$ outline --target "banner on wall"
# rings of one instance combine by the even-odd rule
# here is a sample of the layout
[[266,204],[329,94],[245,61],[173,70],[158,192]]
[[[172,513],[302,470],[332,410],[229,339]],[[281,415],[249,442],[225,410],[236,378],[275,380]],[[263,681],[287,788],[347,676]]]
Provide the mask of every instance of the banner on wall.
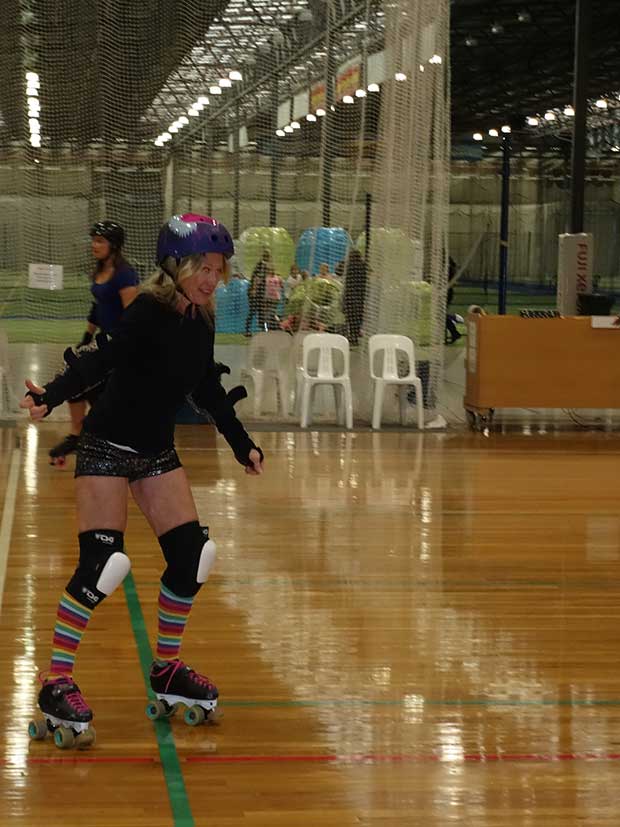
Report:
[[325,86],[325,82],[318,82],[311,87],[310,94],[310,111],[315,113],[318,108],[325,108],[326,101]]
[[361,61],[359,56],[344,63],[339,69],[336,78],[336,100],[339,101],[346,95],[354,96],[356,91],[361,86]]

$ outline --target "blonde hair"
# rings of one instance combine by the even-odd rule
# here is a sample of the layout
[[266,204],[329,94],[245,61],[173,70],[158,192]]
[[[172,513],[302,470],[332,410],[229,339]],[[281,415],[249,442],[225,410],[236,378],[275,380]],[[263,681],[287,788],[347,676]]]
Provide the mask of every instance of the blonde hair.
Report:
[[[141,286],[140,291],[154,296],[157,300],[173,309],[176,309],[178,298],[177,286],[181,287],[185,280],[199,272],[203,265],[203,254],[193,254],[180,260],[178,267],[175,258],[168,257],[163,263],[167,270],[160,269],[152,273]],[[205,306],[200,308],[201,312],[205,317],[212,321],[215,313],[215,302],[213,294]],[[224,268],[222,280],[226,285],[229,281],[231,274],[230,261],[223,256]],[[174,280],[169,273],[175,274]]]

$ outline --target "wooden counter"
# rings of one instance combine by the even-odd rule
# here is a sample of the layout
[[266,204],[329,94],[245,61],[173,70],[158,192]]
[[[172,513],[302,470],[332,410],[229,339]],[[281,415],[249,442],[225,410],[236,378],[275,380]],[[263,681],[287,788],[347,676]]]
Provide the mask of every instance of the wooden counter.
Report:
[[620,329],[593,329],[591,317],[572,317],[541,319],[528,319],[512,316],[486,316],[472,315],[467,318],[468,336],[466,363],[466,389],[464,403],[466,410],[476,412],[505,407],[552,408],[620,408]]

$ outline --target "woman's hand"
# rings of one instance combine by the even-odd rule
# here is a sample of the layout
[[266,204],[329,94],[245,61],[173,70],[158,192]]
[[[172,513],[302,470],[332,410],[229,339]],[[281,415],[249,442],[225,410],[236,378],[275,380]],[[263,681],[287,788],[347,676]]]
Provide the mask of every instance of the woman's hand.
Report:
[[[37,421],[41,420],[46,415],[48,411],[47,405],[36,405],[36,403],[32,396],[27,395],[19,403],[20,408],[28,410],[32,420]],[[33,393],[40,395],[45,393],[44,389],[34,384],[31,380],[27,379],[25,382],[27,389]]]
[[259,475],[263,473],[263,463],[259,451],[255,449],[252,449],[249,454],[249,459],[251,464],[246,466],[245,469],[246,474],[255,475]]

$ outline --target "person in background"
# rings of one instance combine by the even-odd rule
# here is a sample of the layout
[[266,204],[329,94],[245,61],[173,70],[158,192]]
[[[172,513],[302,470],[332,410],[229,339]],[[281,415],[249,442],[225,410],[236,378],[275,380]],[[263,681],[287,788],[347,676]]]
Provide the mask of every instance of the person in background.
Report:
[[322,278],[331,279],[335,278],[335,274],[331,272],[330,273],[329,264],[324,262],[320,264],[319,270],[318,277]]
[[282,280],[273,269],[269,268],[265,284],[266,318],[266,324],[269,329],[273,329],[279,327],[279,322],[277,315],[278,306],[282,298],[283,286]]
[[[87,346],[91,343],[97,329],[106,334],[110,333],[117,325],[125,308],[131,303],[137,294],[139,280],[137,272],[124,258],[123,253],[125,234],[123,227],[115,221],[105,220],[96,223],[90,228],[91,250],[96,263],[91,276],[91,291],[94,300],[87,318],[87,327],[77,347]],[[73,453],[76,449],[86,412],[87,402],[92,405],[102,389],[98,387],[90,389],[69,402],[71,425],[70,433],[49,451],[51,465],[62,465],[67,455]]]
[[290,269],[290,273],[285,283],[285,298],[288,300],[293,291],[302,281],[302,276],[297,264],[293,263]]
[[[459,340],[462,335],[458,330],[456,326],[456,315],[448,312],[446,314],[446,344],[452,344]],[[456,262],[450,256],[448,271],[448,285],[446,307],[447,311],[453,300],[454,290],[451,283],[455,276],[457,267]]]
[[367,270],[365,261],[357,249],[351,249],[345,262],[344,273],[343,310],[345,316],[347,329],[347,336],[351,345],[356,346],[358,342],[363,322],[367,287]]
[[271,262],[271,254],[269,249],[264,249],[261,259],[255,267],[252,274],[248,295],[249,305],[249,311],[246,320],[245,336],[252,336],[250,331],[253,318],[257,317],[260,330],[265,330],[265,313],[266,309],[265,292],[266,281],[268,270],[272,267]]

